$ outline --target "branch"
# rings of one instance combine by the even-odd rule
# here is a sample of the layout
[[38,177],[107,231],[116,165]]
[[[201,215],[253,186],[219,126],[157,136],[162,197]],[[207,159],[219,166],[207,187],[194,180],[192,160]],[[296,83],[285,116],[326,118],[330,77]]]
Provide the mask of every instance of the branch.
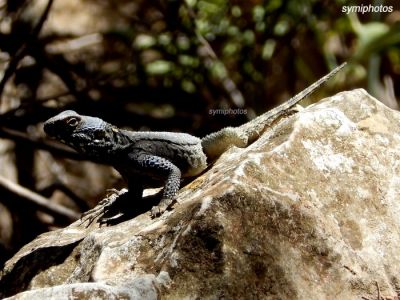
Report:
[[90,208],[87,203],[69,188],[62,183],[57,181],[57,182],[51,184],[40,190],[39,189],[40,194],[44,195],[45,196],[50,196],[53,192],[57,190],[60,191],[68,197],[79,207],[80,211],[86,211]]
[[46,150],[52,153],[72,159],[77,160],[89,160],[76,152],[55,142],[46,141],[42,139],[32,137],[23,132],[3,127],[0,127],[0,138],[6,138],[15,141],[28,143],[40,149]]
[[2,79],[0,82],[0,102],[1,104],[2,95],[5,85],[8,80],[12,75],[15,71],[17,67],[19,62],[26,54],[28,48],[28,44],[37,38],[50,11],[50,9],[54,0],[49,0],[45,9],[38,22],[34,27],[31,32],[30,37],[21,45],[16,53],[12,58],[9,63]]
[[245,103],[244,97],[243,95],[234,82],[228,75],[228,71],[225,66],[219,58],[208,41],[206,39],[200,32],[196,24],[196,15],[192,7],[184,0],[189,15],[192,20],[194,28],[195,33],[198,40],[205,50],[203,54],[202,51],[199,51],[199,55],[205,60],[206,66],[211,65],[216,61],[221,63],[224,67],[226,74],[223,78],[220,79],[222,86],[225,91],[229,96],[233,104],[237,107],[244,107]]
[[18,199],[22,199],[28,201],[36,206],[40,210],[51,215],[61,217],[73,221],[77,220],[80,216],[79,214],[70,209],[55,203],[51,202],[44,197],[30,190],[15,183],[10,180],[0,176],[0,187],[4,189],[17,196]]

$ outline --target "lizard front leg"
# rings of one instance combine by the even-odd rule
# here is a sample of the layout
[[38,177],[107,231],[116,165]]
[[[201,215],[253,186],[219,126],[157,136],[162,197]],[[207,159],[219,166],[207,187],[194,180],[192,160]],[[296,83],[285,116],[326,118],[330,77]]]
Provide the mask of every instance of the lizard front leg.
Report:
[[175,196],[180,187],[181,173],[180,169],[167,159],[157,156],[147,154],[144,154],[134,157],[134,161],[139,165],[139,171],[141,171],[145,174],[157,178],[166,178],[164,186],[163,195],[161,200],[159,204],[151,209],[151,217],[156,217],[160,215],[168,209],[171,205],[175,199]]

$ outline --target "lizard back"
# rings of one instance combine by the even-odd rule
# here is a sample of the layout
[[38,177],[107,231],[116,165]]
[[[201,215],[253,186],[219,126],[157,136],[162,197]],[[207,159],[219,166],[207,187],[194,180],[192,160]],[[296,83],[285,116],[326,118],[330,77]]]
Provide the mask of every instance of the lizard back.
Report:
[[188,177],[197,175],[203,171],[207,167],[206,156],[203,151],[200,139],[189,134],[173,132],[155,132],[141,131],[137,132],[124,130],[120,131],[131,140],[129,148],[135,153],[146,153],[165,158],[175,164],[181,170],[184,177]]

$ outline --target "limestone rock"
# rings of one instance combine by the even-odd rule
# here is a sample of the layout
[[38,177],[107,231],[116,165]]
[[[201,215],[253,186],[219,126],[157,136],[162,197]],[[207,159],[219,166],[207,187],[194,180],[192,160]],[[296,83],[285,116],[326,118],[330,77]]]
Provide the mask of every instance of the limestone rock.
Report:
[[223,155],[210,170],[182,189],[173,210],[154,220],[147,213],[113,226],[103,227],[93,224],[87,228],[77,222],[64,229],[44,234],[21,249],[5,266],[0,283],[0,296],[9,296],[13,299],[155,299],[161,297],[165,299],[353,299],[377,299],[378,292],[388,299],[400,299],[400,113],[389,109],[360,89],[338,94],[281,121],[246,149],[232,148]]

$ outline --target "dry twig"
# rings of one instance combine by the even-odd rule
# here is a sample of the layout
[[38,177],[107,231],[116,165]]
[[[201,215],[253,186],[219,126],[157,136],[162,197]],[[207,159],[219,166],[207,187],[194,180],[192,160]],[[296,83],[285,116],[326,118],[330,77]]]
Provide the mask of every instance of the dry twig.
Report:
[[29,135],[20,131],[15,130],[3,127],[0,127],[0,138],[6,138],[15,141],[25,142],[34,146],[40,149],[46,150],[54,154],[60,155],[71,159],[78,160],[87,160],[83,156],[72,150],[66,147],[59,144],[60,143],[51,142],[29,136]]
[[49,200],[38,194],[26,188],[21,186],[2,176],[0,176],[0,187],[17,196],[16,199],[22,199],[28,201],[36,206],[40,210],[51,215],[64,218],[73,221],[79,219],[79,214],[68,208],[62,206],[58,204],[50,202]]

